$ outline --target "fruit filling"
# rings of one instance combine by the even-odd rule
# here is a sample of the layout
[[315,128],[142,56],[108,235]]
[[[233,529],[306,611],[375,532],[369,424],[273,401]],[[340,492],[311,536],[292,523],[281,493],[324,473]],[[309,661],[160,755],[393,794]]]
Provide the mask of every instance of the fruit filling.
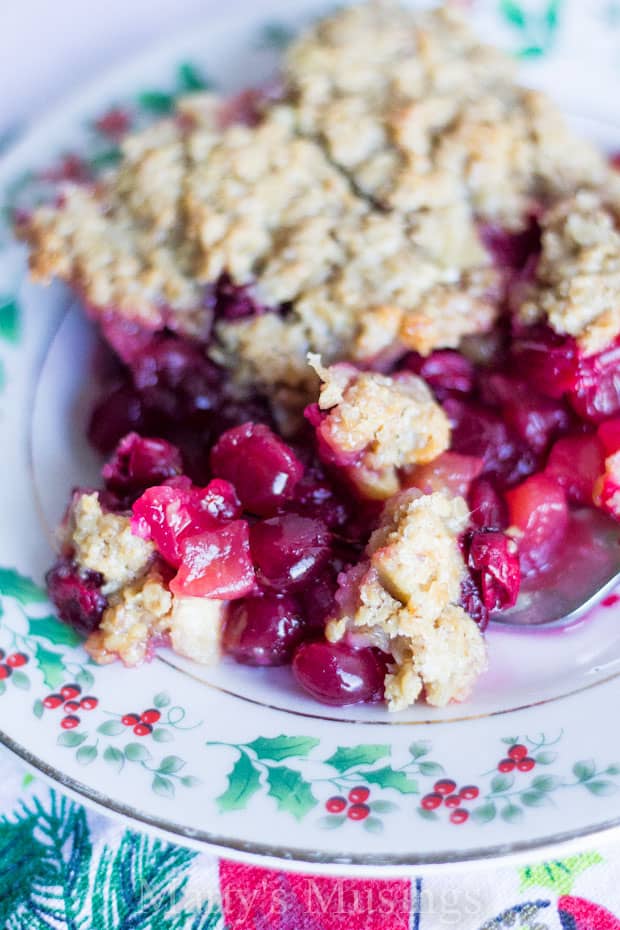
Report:
[[438,706],[465,699],[486,667],[485,631],[492,617],[515,606],[522,583],[531,588],[556,572],[576,509],[594,507],[620,520],[620,176],[593,147],[573,136],[550,100],[518,86],[508,57],[479,43],[451,7],[422,14],[374,0],[335,12],[301,35],[288,50],[277,94],[249,92],[230,101],[204,93],[179,102],[176,114],[122,141],[122,162],[96,185],[64,184],[55,203],[19,220],[35,279],[59,277],[74,287],[107,346],[101,395],[89,422],[88,439],[105,458],[100,490],[75,490],[62,526],[60,558],[47,575],[48,590],[61,618],[85,636],[94,660],[135,665],[167,647],[199,662],[233,661],[247,666],[291,666],[293,679],[309,696],[332,706],[379,700],[398,711],[421,699]]

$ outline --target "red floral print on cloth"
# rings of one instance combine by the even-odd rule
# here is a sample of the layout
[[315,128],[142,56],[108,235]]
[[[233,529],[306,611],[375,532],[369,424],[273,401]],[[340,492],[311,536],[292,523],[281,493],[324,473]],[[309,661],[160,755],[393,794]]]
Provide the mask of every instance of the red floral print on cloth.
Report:
[[220,887],[225,924],[228,930],[387,930],[408,930],[411,925],[412,897],[410,880],[370,880],[293,874],[221,860],[219,865]]

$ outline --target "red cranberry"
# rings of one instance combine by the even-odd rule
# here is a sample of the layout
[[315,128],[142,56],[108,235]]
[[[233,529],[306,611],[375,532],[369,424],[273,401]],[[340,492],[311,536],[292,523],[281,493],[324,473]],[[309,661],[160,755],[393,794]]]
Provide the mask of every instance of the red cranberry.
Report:
[[0,664],[0,680],[4,680],[8,678],[12,673],[12,669],[6,664]]
[[370,794],[370,790],[364,786],[357,786],[350,790],[348,794],[348,800],[352,803],[362,803],[366,802]]
[[524,772],[528,772],[532,770],[535,766],[535,760],[529,757],[526,757],[517,762],[517,767],[519,771]]
[[132,118],[128,111],[124,110],[119,107],[114,107],[109,109],[106,113],[95,121],[94,125],[98,131],[114,141],[118,141],[128,132],[131,127]]
[[544,569],[564,538],[568,524],[568,510],[564,490],[554,481],[542,473],[527,479],[520,485],[505,494],[508,505],[511,523],[524,533],[519,542],[519,552],[521,568],[525,575]]
[[450,821],[454,824],[461,824],[467,821],[469,817],[469,813],[466,809],[462,808],[458,808],[450,813]]
[[268,309],[256,301],[252,296],[249,286],[235,284],[228,274],[224,273],[218,279],[214,286],[212,286],[207,297],[209,303],[213,308],[216,317],[228,320],[235,320],[260,315]]
[[78,716],[70,715],[63,718],[60,722],[60,726],[64,729],[72,729],[78,726],[80,722]]
[[617,416],[620,412],[620,337],[608,347],[596,355],[579,357],[578,364],[573,386],[568,395],[571,405],[582,419],[598,424],[607,418]]
[[251,561],[248,526],[245,521],[239,520],[224,524],[216,529],[191,536],[181,541],[181,563],[177,574],[170,583],[172,593],[184,596],[207,597],[229,600],[242,597],[250,593],[255,583],[254,569]]
[[519,438],[539,455],[545,451],[554,437],[567,430],[570,425],[570,416],[562,401],[549,398],[537,393],[524,382],[516,378],[496,373],[483,377],[482,382],[483,396],[486,402],[500,407],[504,420],[514,431]]
[[70,684],[65,685],[60,689],[60,693],[65,701],[69,701],[74,699],[80,695],[81,691],[81,687],[77,684],[70,683]]
[[263,424],[247,423],[227,431],[220,438],[211,452],[211,465],[214,474],[230,481],[235,487],[245,509],[261,516],[272,516],[293,496],[296,486],[303,474],[303,465],[288,446]]
[[325,807],[329,813],[338,814],[344,811],[347,806],[347,802],[345,798],[340,796],[333,796],[327,800]]
[[516,603],[521,581],[521,571],[515,543],[502,533],[494,531],[478,531],[471,534],[468,549],[467,563],[473,575],[480,578],[483,602],[488,611],[510,608]]
[[144,433],[146,422],[142,401],[137,391],[127,385],[122,385],[109,390],[93,409],[87,430],[88,440],[97,451],[105,455],[111,453],[122,437],[134,430]]
[[434,785],[434,792],[435,792],[443,796],[451,795],[457,788],[456,782],[451,779],[439,779]]
[[302,643],[296,651],[293,662],[293,672],[299,684],[315,698],[324,703],[337,706],[381,700],[384,692],[385,658],[375,650],[370,648],[354,649],[343,643],[331,643],[324,641]]
[[80,702],[71,700],[65,702],[64,709],[67,713],[72,714],[79,710],[80,706]]
[[513,760],[509,758],[505,758],[499,762],[497,767],[500,772],[505,773],[509,773],[513,771],[516,764]]
[[102,473],[106,488],[120,495],[134,496],[151,486],[161,484],[167,479],[182,473],[183,465],[180,452],[177,448],[164,440],[144,438],[133,432],[125,436],[118,445],[111,459],[103,466]]
[[482,458],[446,451],[428,464],[417,467],[413,473],[410,483],[426,494],[444,490],[455,496],[463,496],[467,495],[471,482],[475,480],[485,466]]
[[524,268],[531,257],[537,255],[541,248],[541,233],[540,226],[535,217],[531,217],[527,226],[521,231],[516,233],[510,232],[499,226],[488,224],[481,226],[480,233],[483,243],[493,256],[496,265],[501,268],[506,268],[512,271],[518,271]]
[[145,710],[140,716],[140,720],[144,723],[151,724],[157,723],[160,719],[161,715],[159,711],[154,708]]
[[262,596],[248,597],[230,606],[223,636],[223,648],[240,664],[259,666],[275,666],[289,663],[295,648],[302,638],[304,624],[298,602],[290,595],[266,594]]
[[152,731],[152,727],[147,723],[143,723],[141,722],[136,724],[133,728],[133,733],[137,736],[141,737],[149,735]]
[[126,726],[133,726],[140,722],[140,719],[138,715],[134,713],[130,713],[125,715],[121,719],[121,723]]
[[605,456],[609,456],[620,450],[620,418],[614,418],[601,424],[597,431],[597,436],[604,450]]
[[553,398],[559,398],[574,387],[577,371],[578,350],[575,341],[569,337],[564,337],[543,326],[535,326],[517,334],[511,348],[515,369],[540,393]]
[[585,435],[562,438],[558,440],[551,449],[545,470],[545,473],[563,487],[570,502],[579,505],[592,505],[594,486],[597,479],[604,472],[604,462],[603,451],[600,440],[595,435]]
[[18,668],[26,664],[29,660],[27,655],[21,652],[17,652],[9,655],[6,660],[8,665],[13,668]]
[[84,710],[89,711],[95,709],[98,705],[98,698],[89,695],[84,697],[80,701],[80,707]]
[[322,521],[290,513],[257,522],[250,529],[250,542],[252,554],[259,578],[262,583],[279,591],[300,588],[316,575],[329,556],[330,534]]
[[202,348],[186,339],[170,336],[157,336],[146,349],[133,357],[130,364],[134,386],[138,391],[145,408],[170,421],[189,421],[194,417],[213,410],[220,404],[221,371],[206,356]]
[[62,557],[48,572],[45,579],[49,596],[56,607],[60,618],[80,633],[88,635],[98,627],[107,604],[107,600],[100,590],[104,580],[102,574],[80,569],[74,561]]
[[470,785],[462,787],[459,793],[461,798],[464,800],[472,800],[476,799],[479,795],[479,788],[474,785]]
[[57,694],[50,694],[44,698],[42,702],[45,708],[51,709],[55,709],[63,703],[63,699],[61,695]]
[[347,813],[348,818],[354,821],[361,821],[368,817],[371,808],[364,804],[353,804],[349,809]]
[[422,798],[420,803],[422,808],[425,810],[434,810],[439,807],[440,807],[443,802],[443,796],[438,793],[432,793],[426,795]]
[[486,478],[477,478],[471,484],[467,498],[470,514],[470,521],[477,528],[503,530],[508,526],[508,516],[507,507],[504,499],[500,494],[492,481]]
[[412,352],[405,360],[402,366],[414,372],[424,379],[440,398],[447,392],[453,391],[464,394],[468,394],[472,392],[475,382],[475,370],[471,362],[463,355],[458,352],[450,350],[438,350],[425,357]]
[[472,576],[471,572],[468,571],[461,582],[460,604],[463,608],[475,621],[479,626],[483,632],[489,624],[489,612],[484,603],[479,579]]
[[508,753],[509,757],[516,762],[519,762],[524,759],[527,755],[527,749],[524,745],[520,744],[514,744],[509,748]]
[[447,796],[444,800],[445,806],[449,808],[457,808],[461,801],[461,794],[453,794]]

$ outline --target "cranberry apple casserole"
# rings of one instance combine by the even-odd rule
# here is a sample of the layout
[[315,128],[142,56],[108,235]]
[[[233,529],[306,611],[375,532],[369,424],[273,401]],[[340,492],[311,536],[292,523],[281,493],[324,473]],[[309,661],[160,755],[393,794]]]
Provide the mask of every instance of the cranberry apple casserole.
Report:
[[290,664],[299,687],[329,705],[382,700],[394,711],[421,699],[438,706],[466,698],[486,666],[484,632],[490,615],[514,605],[520,588],[551,570],[577,507],[597,507],[620,518],[620,178],[603,155],[572,134],[546,96],[517,85],[509,58],[478,42],[451,7],[415,14],[383,0],[371,0],[325,18],[291,44],[277,89],[226,100],[204,92],[181,101],[174,115],[124,141],[122,163],[94,186],[66,184],[54,205],[40,208],[19,222],[35,280],[64,279],[77,292],[114,358],[112,373],[92,417],[88,438],[106,458],[100,490],[76,488],[60,531],[60,554],[46,581],[61,618],[84,634],[94,660],[137,665],[164,646],[201,663],[216,663],[222,653],[251,667]]

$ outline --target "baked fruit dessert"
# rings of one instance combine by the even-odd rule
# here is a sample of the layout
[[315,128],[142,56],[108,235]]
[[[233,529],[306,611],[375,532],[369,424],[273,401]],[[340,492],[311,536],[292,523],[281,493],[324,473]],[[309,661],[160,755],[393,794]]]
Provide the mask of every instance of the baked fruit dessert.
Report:
[[573,135],[547,97],[517,85],[510,59],[477,41],[452,7],[418,14],[381,0],[371,0],[325,18],[296,40],[286,54],[277,91],[228,100],[202,93],[180,101],[176,114],[124,141],[122,163],[95,185],[65,184],[55,202],[19,219],[18,233],[28,245],[34,279],[62,278],[77,292],[114,358],[88,436],[105,458],[101,489],[76,489],[59,534],[60,558],[47,575],[48,589],[61,617],[83,633],[93,659],[135,665],[165,646],[199,662],[215,663],[223,652],[242,665],[290,665],[300,687],[329,705],[382,700],[394,711],[421,699],[438,706],[466,698],[486,666],[484,634],[490,615],[514,606],[521,586],[535,585],[555,564],[577,507],[597,507],[620,518],[620,177],[602,154]]

